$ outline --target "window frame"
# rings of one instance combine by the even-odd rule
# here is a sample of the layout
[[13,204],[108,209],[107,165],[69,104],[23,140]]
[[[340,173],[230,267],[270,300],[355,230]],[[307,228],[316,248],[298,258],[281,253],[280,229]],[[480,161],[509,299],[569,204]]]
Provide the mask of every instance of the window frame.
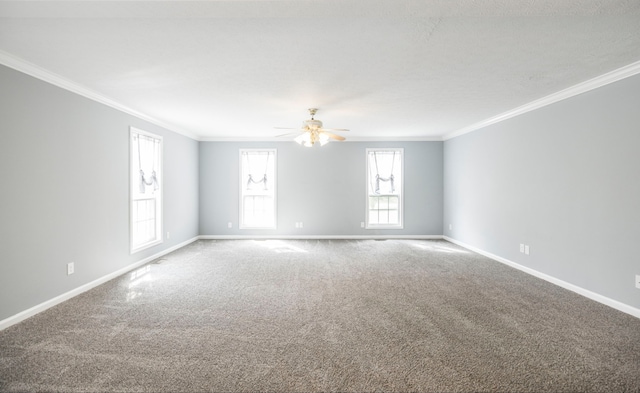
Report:
[[[157,245],[164,242],[163,229],[164,216],[163,211],[164,207],[163,200],[164,173],[163,166],[163,154],[164,144],[163,137],[134,127],[130,127],[129,140],[130,144],[129,183],[129,221],[130,255]],[[134,233],[135,220],[134,213],[134,205],[136,201],[149,198],[138,198],[135,189],[137,184],[135,180],[138,175],[133,173],[135,160],[138,160],[138,151],[134,147],[134,135],[142,135],[159,141],[159,148],[158,167],[156,172],[159,188],[157,194],[152,198],[156,200],[156,236],[153,240],[138,244],[135,244]]]
[[[365,229],[404,229],[404,148],[366,148],[365,161],[365,168],[366,172],[365,179],[365,186],[366,190],[365,195]],[[371,171],[369,158],[370,154],[377,152],[395,152],[400,154],[400,185],[398,193],[398,224],[388,224],[370,223],[370,199],[372,195],[370,193]]]
[[[277,152],[277,148],[241,148],[239,151],[239,196],[238,200],[239,204],[239,229],[243,230],[252,229],[264,230],[265,229],[277,229]],[[245,224],[244,209],[244,203],[246,178],[244,180],[243,167],[243,153],[255,153],[258,152],[266,152],[273,156],[273,176],[268,177],[268,181],[273,185],[273,226],[253,226]]]

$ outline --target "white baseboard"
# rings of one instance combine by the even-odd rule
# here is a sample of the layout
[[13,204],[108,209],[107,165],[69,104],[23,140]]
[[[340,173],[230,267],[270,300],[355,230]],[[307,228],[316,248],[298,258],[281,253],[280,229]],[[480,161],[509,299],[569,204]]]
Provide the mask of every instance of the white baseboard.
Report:
[[267,235],[200,235],[198,239],[209,240],[355,240],[378,239],[409,239],[432,240],[438,240],[443,239],[443,235],[275,235],[271,236]]
[[268,236],[242,236],[220,235],[200,235],[164,250],[102,277],[12,316],[0,321],[0,330],[4,329],[100,285],[110,280],[200,239],[209,240],[239,240],[262,239],[287,240],[311,240],[315,239],[324,240],[338,240],[345,239],[349,240],[370,239],[407,239],[438,240],[443,239],[539,278],[569,290],[593,300],[638,318],[640,318],[640,310],[628,305],[548,275],[472,246],[446,236],[438,235],[379,235],[341,235],[337,236],[333,235]]
[[260,239],[275,239],[279,240],[308,239],[442,239],[442,235],[421,235],[407,236],[403,235],[371,236],[354,236],[352,235],[338,236],[331,235],[323,236],[312,235],[296,236],[227,236],[223,235],[217,236],[197,236],[125,267],[81,286],[0,321],[0,331],[76,296],[100,285],[112,279],[144,265],[149,262],[200,239],[227,240]]
[[444,235],[443,239],[482,255],[512,267],[561,287],[598,302],[638,318],[640,318],[640,309],[631,306],[604,296],[567,282],[546,274],[527,267],[470,245],[464,243]]
[[63,302],[119,276],[146,264],[169,253],[200,239],[225,240],[273,239],[275,240],[312,239],[442,239],[442,235],[421,235],[407,236],[403,235],[373,236],[368,235],[364,236],[344,235],[336,236],[332,235],[320,236],[307,235],[301,236],[237,236],[215,235],[207,235],[203,236],[197,236],[125,267],[97,279],[53,298],[21,312],[5,319],[0,321],[0,331]]
[[198,240],[198,236],[171,247],[153,255],[97,279],[42,303],[28,309],[17,314],[0,321],[0,331],[8,327],[18,323],[28,318],[76,296],[100,285],[112,279],[144,265],[160,257]]

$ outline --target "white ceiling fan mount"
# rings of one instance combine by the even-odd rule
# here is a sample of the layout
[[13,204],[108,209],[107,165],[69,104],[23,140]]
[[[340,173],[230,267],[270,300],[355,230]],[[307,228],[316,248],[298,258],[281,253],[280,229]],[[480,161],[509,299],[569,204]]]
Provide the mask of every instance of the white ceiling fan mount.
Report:
[[311,114],[311,119],[303,121],[302,126],[303,129],[321,129],[323,125],[323,123],[319,120],[315,120],[314,117],[318,109],[316,108],[309,108],[310,116]]

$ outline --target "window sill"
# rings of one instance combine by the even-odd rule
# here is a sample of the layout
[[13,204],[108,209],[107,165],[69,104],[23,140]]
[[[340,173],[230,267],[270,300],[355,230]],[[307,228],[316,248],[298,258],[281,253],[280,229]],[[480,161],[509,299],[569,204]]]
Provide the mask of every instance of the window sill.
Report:
[[369,230],[376,229],[404,229],[402,224],[398,225],[392,224],[389,225],[385,224],[373,224],[365,226],[365,229]]
[[148,243],[146,243],[130,250],[130,254],[132,255],[136,253],[152,247],[163,243],[163,239],[159,239]]

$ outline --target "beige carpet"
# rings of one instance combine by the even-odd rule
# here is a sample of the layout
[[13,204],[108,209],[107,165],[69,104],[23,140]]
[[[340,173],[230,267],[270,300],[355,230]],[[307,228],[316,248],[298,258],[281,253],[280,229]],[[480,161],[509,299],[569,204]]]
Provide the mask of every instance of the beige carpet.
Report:
[[137,271],[121,277],[0,332],[0,391],[146,391],[150,392],[251,391],[307,392],[312,391],[397,391],[442,392],[466,391],[543,392],[640,392],[640,320],[443,241],[396,240],[378,241],[261,241],[239,240],[235,241],[197,241]]

